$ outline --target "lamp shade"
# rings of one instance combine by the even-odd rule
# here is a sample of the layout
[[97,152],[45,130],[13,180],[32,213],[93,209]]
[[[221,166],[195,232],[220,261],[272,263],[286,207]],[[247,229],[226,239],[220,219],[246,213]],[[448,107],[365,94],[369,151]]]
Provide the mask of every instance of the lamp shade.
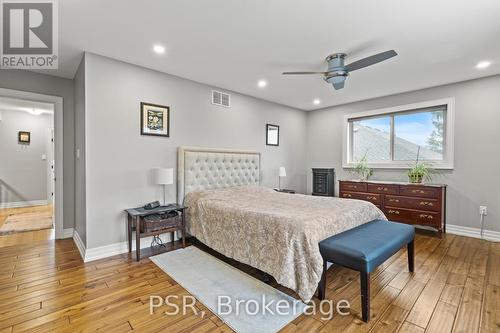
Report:
[[279,177],[286,177],[286,171],[285,167],[280,167],[279,170]]
[[173,169],[171,168],[158,168],[154,169],[154,182],[159,185],[168,185],[173,184]]

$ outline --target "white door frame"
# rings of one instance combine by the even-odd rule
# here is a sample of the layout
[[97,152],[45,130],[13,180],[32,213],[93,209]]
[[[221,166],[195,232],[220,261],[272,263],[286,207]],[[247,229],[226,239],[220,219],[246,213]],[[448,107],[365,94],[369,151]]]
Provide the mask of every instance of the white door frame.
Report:
[[47,142],[46,159],[47,181],[47,202],[54,204],[55,200],[55,151],[54,123],[48,130],[47,128]]
[[63,197],[64,199],[63,192],[63,98],[56,96],[35,93],[18,90],[0,88],[0,97],[14,98],[39,102],[50,103],[54,105],[54,134],[55,140],[54,144],[55,148],[54,154],[55,162],[55,175],[56,179],[55,184],[55,214],[54,218],[55,228],[55,239],[63,238]]

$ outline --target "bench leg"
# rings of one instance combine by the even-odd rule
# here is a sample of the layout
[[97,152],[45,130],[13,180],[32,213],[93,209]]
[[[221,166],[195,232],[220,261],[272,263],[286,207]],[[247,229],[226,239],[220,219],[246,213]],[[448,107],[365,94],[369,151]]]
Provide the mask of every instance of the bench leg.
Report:
[[414,260],[415,262],[414,255],[414,240],[412,240],[407,246],[408,265],[409,272],[414,272]]
[[362,314],[362,318],[364,322],[368,322],[370,317],[370,273],[362,272],[360,272],[361,288],[361,292]]
[[325,259],[323,262],[323,270],[322,274],[321,279],[318,285],[318,297],[320,300],[324,300],[325,299],[326,287],[326,280],[327,266],[327,262]]

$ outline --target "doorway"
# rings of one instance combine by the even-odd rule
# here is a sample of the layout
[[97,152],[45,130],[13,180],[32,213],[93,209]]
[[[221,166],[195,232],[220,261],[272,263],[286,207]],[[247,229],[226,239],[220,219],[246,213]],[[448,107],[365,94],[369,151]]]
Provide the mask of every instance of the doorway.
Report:
[[45,240],[63,237],[62,182],[62,98],[6,89],[0,89],[0,246],[12,245],[40,240]]

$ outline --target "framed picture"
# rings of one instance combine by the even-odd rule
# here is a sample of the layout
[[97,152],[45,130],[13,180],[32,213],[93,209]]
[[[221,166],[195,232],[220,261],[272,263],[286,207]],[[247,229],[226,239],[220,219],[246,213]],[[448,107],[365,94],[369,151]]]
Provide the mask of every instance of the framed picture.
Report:
[[279,146],[279,127],[278,125],[266,124],[266,145],[277,146]]
[[24,131],[19,131],[18,134],[18,142],[21,144],[30,144],[30,132]]
[[169,137],[169,125],[170,121],[169,112],[169,107],[165,106],[141,102],[141,135],[161,136],[165,137]]

